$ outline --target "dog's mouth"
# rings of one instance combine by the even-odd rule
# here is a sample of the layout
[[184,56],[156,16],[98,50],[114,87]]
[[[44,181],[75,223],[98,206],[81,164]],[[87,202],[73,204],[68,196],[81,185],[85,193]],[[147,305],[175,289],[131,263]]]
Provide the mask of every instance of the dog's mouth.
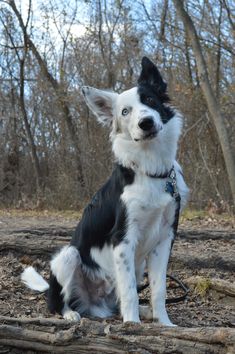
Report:
[[148,133],[143,137],[143,140],[150,140],[156,137],[157,136],[157,132],[155,129],[155,131]]
[[138,139],[136,138],[134,139],[136,142],[146,140],[150,140],[154,139],[157,135],[157,131],[155,130],[153,131],[151,131],[145,134],[142,138]]

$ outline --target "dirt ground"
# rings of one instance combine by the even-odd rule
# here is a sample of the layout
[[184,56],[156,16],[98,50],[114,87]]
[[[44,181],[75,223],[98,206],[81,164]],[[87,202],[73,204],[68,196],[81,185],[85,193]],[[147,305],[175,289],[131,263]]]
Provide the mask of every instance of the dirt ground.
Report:
[[[20,274],[26,266],[33,265],[47,279],[49,274],[49,263],[54,240],[57,245],[69,243],[70,236],[79,218],[79,213],[68,215],[61,213],[52,215],[46,212],[37,214],[23,213],[14,213],[10,212],[0,212],[0,315],[14,317],[25,317],[29,318],[40,317],[51,317],[47,310],[45,294],[41,294],[28,289],[20,282]],[[187,283],[188,278],[198,275],[208,278],[223,279],[233,283],[235,279],[235,235],[234,222],[232,218],[219,218],[212,216],[205,217],[186,217],[181,220],[180,234],[175,242],[169,266],[168,273]],[[235,327],[235,298],[206,288],[197,291],[191,288],[186,300],[179,303],[167,305],[169,316],[176,325],[187,327],[212,326]],[[174,284],[168,281],[168,297],[177,296],[181,294],[179,290],[173,288]],[[140,295],[141,299],[149,300],[149,290],[145,289]],[[39,246],[43,248],[45,244],[45,250],[40,254],[36,254]],[[46,242],[51,241],[47,249]],[[18,244],[15,240],[24,241]],[[214,238],[215,232],[218,237]]]

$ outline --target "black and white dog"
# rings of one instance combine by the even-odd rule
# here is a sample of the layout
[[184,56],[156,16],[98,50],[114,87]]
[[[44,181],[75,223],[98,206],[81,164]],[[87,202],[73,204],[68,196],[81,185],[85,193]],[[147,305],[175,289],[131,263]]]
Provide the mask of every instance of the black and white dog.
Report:
[[[180,166],[176,161],[177,142],[181,131],[182,122],[180,114],[169,105],[169,99],[166,91],[167,87],[156,66],[146,56],[142,60],[142,69],[137,86],[120,94],[83,86],[83,93],[87,104],[102,124],[111,126],[111,141],[116,164],[111,176],[105,184],[94,196],[86,208],[70,244],[53,257],[51,264],[50,286],[32,267],[27,268],[22,275],[22,279],[30,288],[41,291],[47,290],[49,311],[61,313],[65,319],[79,320],[80,316],[107,317],[120,311],[124,321],[140,322],[140,317],[152,318],[164,325],[172,325],[165,308],[166,286],[166,271],[174,233],[173,229],[176,206],[176,201],[166,189],[170,171],[175,171],[178,190],[181,196],[181,208],[185,204],[188,190],[183,178]],[[145,266],[148,270],[151,292],[152,309],[138,305],[137,285],[142,279]]]

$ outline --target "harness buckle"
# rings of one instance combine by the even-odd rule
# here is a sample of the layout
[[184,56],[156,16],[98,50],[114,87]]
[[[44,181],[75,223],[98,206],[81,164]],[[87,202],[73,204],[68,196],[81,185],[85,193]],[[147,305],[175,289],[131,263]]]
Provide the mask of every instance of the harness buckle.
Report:
[[170,172],[169,171],[168,180],[166,182],[165,190],[166,192],[171,194],[171,195],[176,201],[180,201],[180,195],[178,191],[176,177],[176,173],[173,165]]

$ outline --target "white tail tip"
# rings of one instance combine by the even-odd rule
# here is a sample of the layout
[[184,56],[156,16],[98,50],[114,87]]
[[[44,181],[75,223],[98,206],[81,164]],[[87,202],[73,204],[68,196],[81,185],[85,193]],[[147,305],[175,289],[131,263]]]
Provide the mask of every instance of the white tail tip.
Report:
[[37,273],[35,269],[31,266],[25,269],[21,275],[21,279],[24,284],[31,289],[34,290],[41,292],[42,292],[46,291],[49,287],[49,285],[39,273]]

